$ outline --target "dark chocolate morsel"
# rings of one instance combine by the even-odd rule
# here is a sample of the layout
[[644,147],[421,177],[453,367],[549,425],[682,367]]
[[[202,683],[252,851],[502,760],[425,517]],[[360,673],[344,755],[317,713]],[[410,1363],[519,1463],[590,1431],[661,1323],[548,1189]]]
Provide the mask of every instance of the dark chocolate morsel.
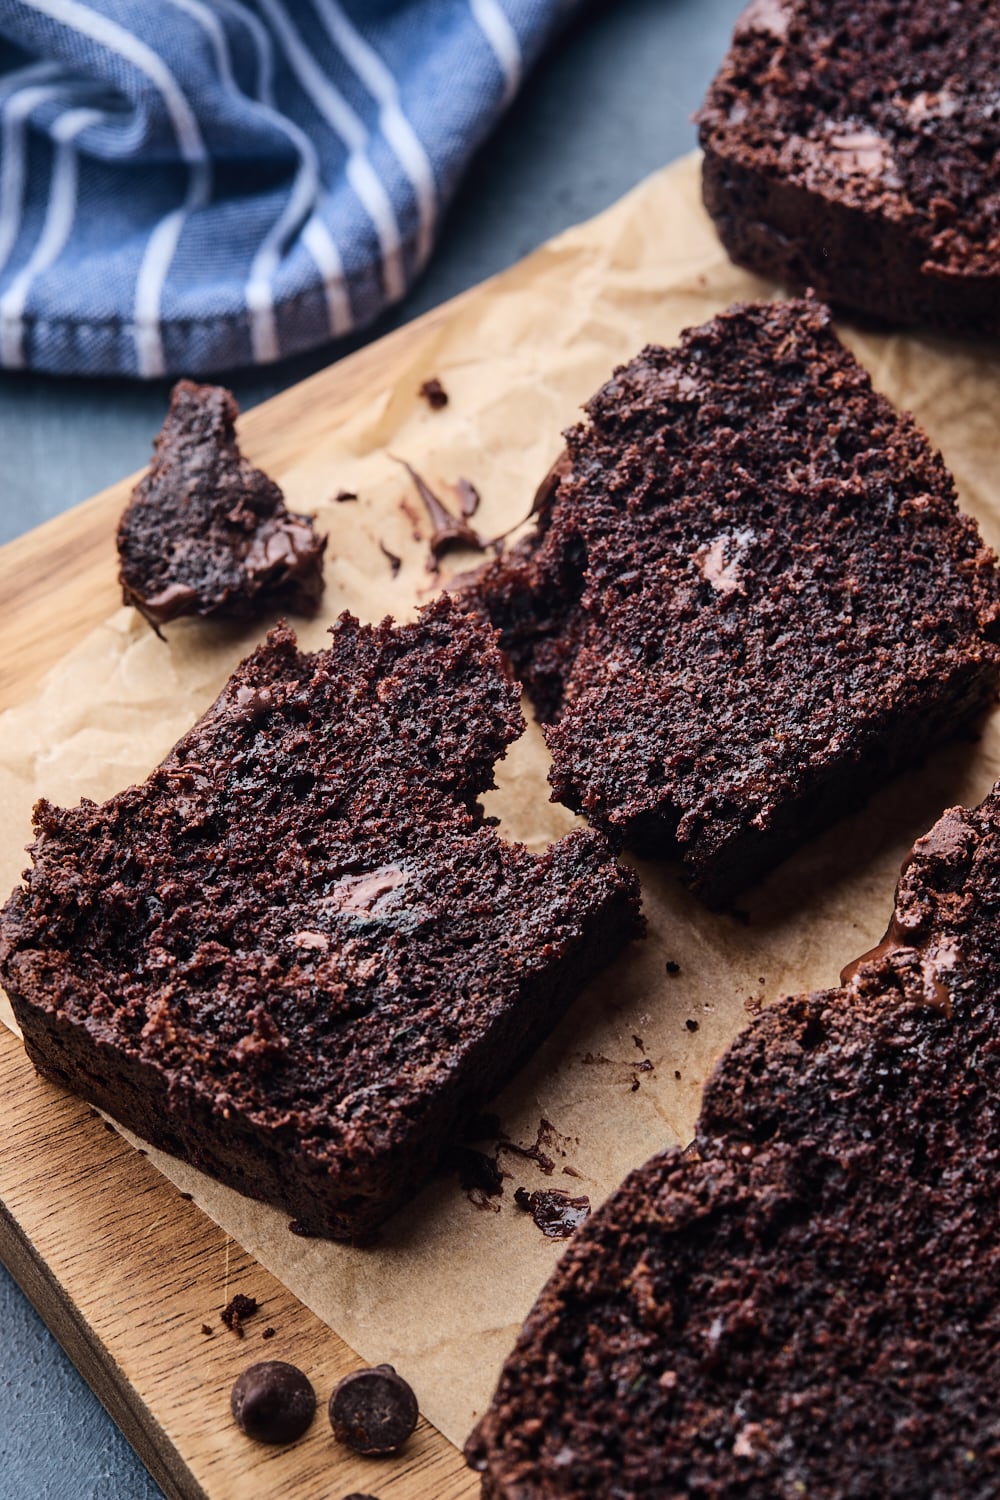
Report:
[[329,1402],[330,1422],[337,1440],[360,1453],[370,1455],[389,1453],[399,1448],[413,1432],[418,1418],[418,1404],[412,1388],[389,1364],[356,1371],[343,1378],[334,1389]]
[[245,1369],[233,1385],[230,1402],[233,1417],[241,1431],[256,1441],[272,1444],[289,1443],[302,1436],[311,1424],[316,1408],[315,1392],[306,1375],[294,1365],[281,1361],[263,1361]]

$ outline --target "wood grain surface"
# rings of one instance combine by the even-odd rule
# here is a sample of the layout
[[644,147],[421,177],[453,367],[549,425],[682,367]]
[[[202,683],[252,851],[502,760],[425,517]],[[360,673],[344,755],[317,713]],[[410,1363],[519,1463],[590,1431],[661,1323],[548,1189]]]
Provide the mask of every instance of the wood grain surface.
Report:
[[[336,1380],[361,1363],[352,1350],[180,1193],[88,1106],[38,1078],[15,1037],[0,1025],[0,1094],[4,1099],[4,1148],[0,1153],[0,1256],[172,1500],[337,1500],[353,1491],[374,1492],[383,1500],[460,1500],[478,1493],[478,1483],[454,1447],[424,1421],[398,1458],[366,1461],[335,1444],[324,1407]],[[0,665],[0,709],[25,700],[48,668],[82,635],[118,607],[114,526],[134,481],[130,478],[0,550],[0,595],[4,600],[4,651]],[[299,449],[330,424],[360,389],[389,382],[465,298],[460,298],[275,398],[240,420],[240,435],[255,463],[280,472],[291,443]],[[321,1404],[307,1436],[290,1447],[268,1448],[245,1439],[232,1424],[228,1406],[231,1383],[247,1364],[266,1358],[287,1359],[307,1371]],[[236,1291],[256,1297],[262,1306],[240,1340],[220,1324],[219,1312]]]

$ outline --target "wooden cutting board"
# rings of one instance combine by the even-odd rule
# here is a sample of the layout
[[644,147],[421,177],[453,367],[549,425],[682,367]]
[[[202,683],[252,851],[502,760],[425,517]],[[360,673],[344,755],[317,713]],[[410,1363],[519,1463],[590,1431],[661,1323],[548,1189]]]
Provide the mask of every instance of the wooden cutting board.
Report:
[[[0,1095],[4,1100],[4,1149],[0,1154],[0,1256],[172,1500],[259,1500],[264,1495],[300,1500],[337,1500],[353,1491],[370,1491],[384,1500],[459,1500],[479,1492],[457,1449],[424,1421],[398,1459],[366,1460],[350,1456],[333,1441],[323,1405],[338,1378],[362,1362],[341,1340],[167,1181],[88,1106],[37,1078],[17,1039],[0,1024]],[[108,617],[119,604],[114,537],[117,519],[134,482],[130,478],[0,550],[0,596],[5,600],[4,651],[0,666],[0,709],[24,701],[47,670],[81,635]],[[460,297],[254,410],[240,424],[247,446],[266,471],[281,472],[291,444],[301,449],[329,426],[359,389],[388,386],[465,299]],[[288,1359],[309,1373],[322,1406],[309,1433],[292,1447],[267,1449],[240,1436],[228,1414],[229,1389],[238,1372],[257,1359]],[[256,1297],[262,1305],[240,1341],[220,1324],[218,1313],[236,1291]]]

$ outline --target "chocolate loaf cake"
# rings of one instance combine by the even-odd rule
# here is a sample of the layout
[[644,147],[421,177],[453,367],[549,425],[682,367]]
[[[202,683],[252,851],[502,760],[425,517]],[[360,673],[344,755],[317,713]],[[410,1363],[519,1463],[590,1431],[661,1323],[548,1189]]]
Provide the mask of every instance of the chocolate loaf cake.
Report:
[[241,455],[233,426],[239,410],[230,391],[183,381],[176,384],[150,469],[137,486],[119,524],[117,538],[124,603],[134,605],[155,628],[182,615],[253,616],[280,609],[308,615],[314,614],[323,589],[322,560],[327,538],[317,537],[311,518],[288,512],[279,487]]
[[1000,82],[1000,14],[993,0],[944,5],[937,0],[894,0],[858,5],[855,0],[753,0],[737,25],[731,47],[699,115],[705,202],[728,252],[740,264],[792,286],[810,286],[835,305],[889,322],[930,325],[978,335],[1000,335],[1000,113],[995,105]]
[[764,1011],[723,1057],[707,1087],[696,1142],[690,1152],[668,1151],[637,1171],[581,1230],[533,1309],[467,1452],[490,1500],[619,1500],[683,1495],[754,1500],[987,1499],[1000,1493],[1000,1434],[996,1398],[1000,1373],[1000,988],[996,958],[1000,913],[1000,784],[976,811],[953,809],[916,845],[901,877],[887,940],[844,972],[840,989],[783,1000]]
[[678,349],[647,348],[588,402],[588,420],[567,433],[567,453],[543,489],[535,534],[486,571],[475,590],[546,724],[555,797],[642,853],[680,853],[693,886],[707,901],[721,903],[937,741],[961,731],[994,698],[1000,661],[1000,579],[973,521],[958,512],[952,479],[915,424],[874,392],[867,373],[833,335],[826,309],[811,301],[740,306],[685,334]]
[[30,869],[0,915],[0,972],[34,1062],[44,1075],[73,1089],[146,1138],[247,1193],[282,1206],[308,1231],[335,1237],[363,1236],[425,1181],[443,1147],[532,1051],[586,980],[640,930],[636,877],[614,864],[600,835],[574,832],[538,855],[504,841],[482,817],[476,798],[492,784],[492,766],[522,729],[517,687],[505,676],[492,633],[446,600],[427,607],[415,625],[366,627],[342,615],[329,649],[305,656],[282,626],[238,668],[217,701],[142,785],[68,811],[40,802]]

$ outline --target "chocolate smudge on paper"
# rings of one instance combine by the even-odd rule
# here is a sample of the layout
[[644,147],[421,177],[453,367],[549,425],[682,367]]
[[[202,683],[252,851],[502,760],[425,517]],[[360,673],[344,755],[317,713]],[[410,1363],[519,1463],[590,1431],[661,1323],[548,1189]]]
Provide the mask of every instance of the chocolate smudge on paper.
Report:
[[560,1190],[539,1190],[530,1193],[520,1187],[515,1193],[515,1201],[520,1208],[531,1215],[535,1224],[547,1238],[568,1239],[590,1214],[591,1206],[588,1196],[573,1197]]
[[419,473],[404,459],[394,459],[407,471],[426,510],[432,526],[432,533],[429,540],[430,559],[428,566],[432,572],[438,571],[440,559],[450,548],[466,547],[481,552],[489,545],[469,524],[465,516],[455,516]]
[[455,489],[458,495],[461,513],[466,520],[471,519],[479,509],[481,502],[481,496],[477,488],[467,479],[460,476],[456,482]]

